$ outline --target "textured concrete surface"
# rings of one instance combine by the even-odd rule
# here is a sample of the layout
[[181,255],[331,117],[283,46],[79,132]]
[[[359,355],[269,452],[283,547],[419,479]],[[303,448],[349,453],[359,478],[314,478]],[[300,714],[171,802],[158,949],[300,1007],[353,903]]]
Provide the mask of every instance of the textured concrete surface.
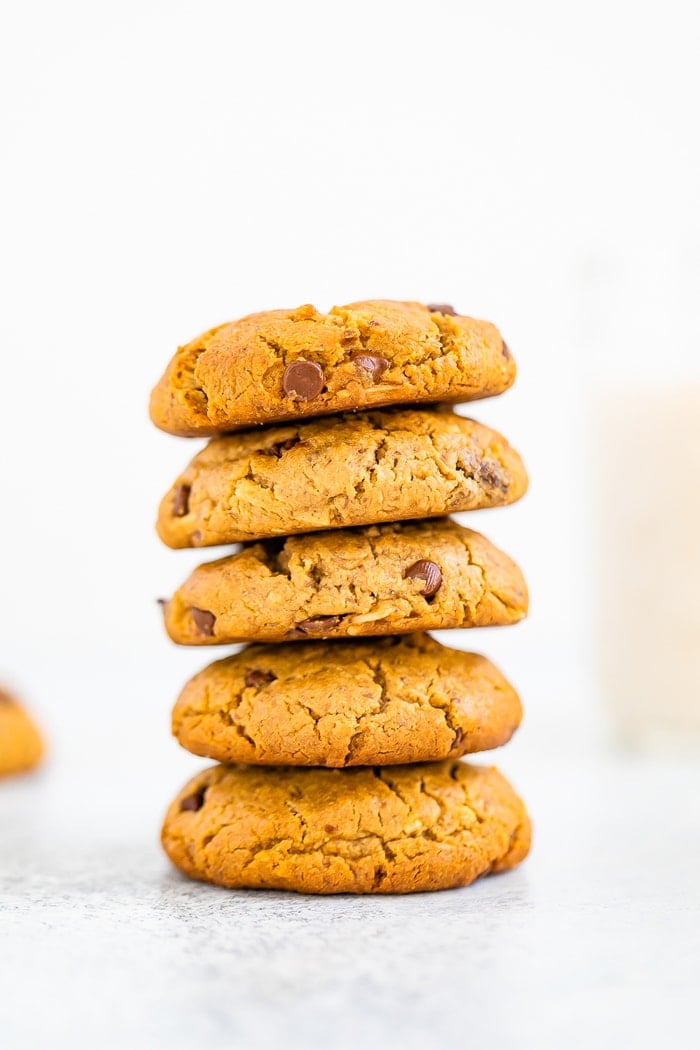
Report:
[[516,750],[503,753],[501,765],[527,797],[536,819],[535,852],[520,870],[459,891],[402,898],[307,898],[274,893],[230,893],[187,882],[168,867],[155,842],[160,807],[170,793],[163,777],[114,768],[109,776],[95,760],[81,772],[56,762],[40,775],[0,786],[0,1043],[9,1050],[31,1047],[348,1047],[357,1045],[410,1048],[451,1041],[489,1047],[694,1045],[700,941],[700,769],[689,762],[614,757],[528,758]]

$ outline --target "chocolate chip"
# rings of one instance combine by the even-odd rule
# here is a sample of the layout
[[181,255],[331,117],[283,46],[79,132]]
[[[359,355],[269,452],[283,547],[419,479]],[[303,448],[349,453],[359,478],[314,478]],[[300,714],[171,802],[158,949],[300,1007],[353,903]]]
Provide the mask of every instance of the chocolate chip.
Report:
[[437,312],[447,316],[458,316],[454,308],[448,304],[434,303],[432,304],[427,304],[427,309],[431,312]]
[[374,382],[378,381],[389,366],[389,362],[385,357],[376,355],[365,354],[361,354],[355,357],[353,361],[357,369],[367,373]]
[[464,738],[464,734],[461,728],[457,727],[455,730],[455,735],[451,747],[451,751],[453,751],[460,746]]
[[507,360],[511,360],[512,356],[510,351],[505,341],[502,339],[502,353],[503,357]]
[[300,439],[298,435],[281,442],[276,443],[266,448],[258,450],[261,454],[274,455],[279,459],[283,452],[286,452],[300,443]]
[[323,633],[332,630],[340,624],[343,616],[318,616],[304,620],[296,626],[297,630],[305,634]]
[[205,794],[205,788],[184,798],[180,804],[180,812],[185,811],[196,812],[200,810],[204,804]]
[[286,394],[296,400],[307,401],[312,400],[320,394],[324,386],[324,377],[322,369],[317,363],[300,359],[289,364],[285,369],[283,376],[283,387]]
[[432,561],[426,560],[419,560],[409,567],[404,574],[407,579],[420,579],[424,581],[425,585],[422,592],[425,597],[432,597],[439,589],[442,582],[442,574],[438,565]]
[[214,625],[216,621],[216,617],[211,612],[194,607],[193,606],[190,610],[192,619],[199,633],[205,636],[212,636],[214,632]]
[[479,480],[489,488],[497,488],[503,492],[507,492],[508,484],[498,464],[492,461],[485,460],[479,466],[478,470]]
[[246,673],[244,681],[246,687],[259,688],[276,680],[276,676],[272,673],[261,670],[252,670]]
[[184,484],[178,484],[175,490],[173,502],[173,517],[183,517],[189,513],[189,501],[191,490],[191,486]]
[[334,825],[326,824],[325,827],[325,832],[330,835],[335,834],[336,830],[337,830],[335,826]]

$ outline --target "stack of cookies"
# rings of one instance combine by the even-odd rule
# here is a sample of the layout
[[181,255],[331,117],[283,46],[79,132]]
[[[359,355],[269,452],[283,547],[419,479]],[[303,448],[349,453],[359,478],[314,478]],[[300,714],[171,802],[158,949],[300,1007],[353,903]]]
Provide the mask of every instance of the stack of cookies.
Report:
[[158,427],[176,435],[211,437],[161,501],[158,534],[172,548],[242,544],[239,550],[199,566],[164,605],[165,627],[174,642],[186,645],[249,644],[204,669],[185,686],[173,710],[173,731],[184,748],[219,762],[186,784],[167,813],[161,839],[171,861],[187,875],[229,887],[274,888],[318,893],[419,891],[465,885],[482,874],[514,867],[529,851],[529,822],[523,804],[497,769],[460,762],[461,756],[505,744],[520,722],[520,702],[512,687],[485,657],[446,648],[423,632],[435,629],[513,624],[527,613],[527,590],[518,566],[481,535],[447,518],[447,513],[508,504],[523,495],[528,483],[521,459],[499,433],[453,413],[443,405],[502,393],[514,382],[516,365],[494,325],[463,317],[447,306],[371,300],[319,313],[311,306],[256,314],[212,330],[179,350],[151,396],[151,417]]

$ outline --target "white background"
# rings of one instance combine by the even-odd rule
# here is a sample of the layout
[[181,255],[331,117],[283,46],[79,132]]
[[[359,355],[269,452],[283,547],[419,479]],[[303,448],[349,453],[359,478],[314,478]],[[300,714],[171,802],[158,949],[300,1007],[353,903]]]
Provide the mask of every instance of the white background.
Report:
[[[147,396],[175,347],[208,326],[250,311],[311,301],[321,308],[370,296],[444,301],[499,324],[520,365],[519,384],[502,399],[470,405],[470,413],[503,429],[527,459],[532,491],[519,507],[470,519],[522,562],[532,589],[532,619],[520,629],[467,639],[499,660],[523,691],[533,718],[564,732],[593,713],[576,707],[573,684],[590,677],[597,566],[590,542],[591,420],[585,398],[615,379],[683,377],[700,373],[700,251],[697,22],[693,3],[373,3],[335,4],[129,3],[101,5],[70,2],[7,5],[0,41],[2,183],[1,214],[2,502],[0,673],[32,699],[60,751],[69,724],[102,749],[104,720],[153,717],[129,737],[146,735],[152,754],[167,746],[167,708],[184,675],[203,662],[196,652],[175,652],[164,639],[154,600],[174,588],[197,558],[161,549],[152,532],[156,503],[197,445],[158,434],[146,419]],[[120,693],[118,709],[95,693],[110,687]]]
[[[669,1037],[673,1017],[680,1048],[692,1013],[690,933],[685,906],[695,885],[688,825],[696,793],[681,766],[666,770],[604,755],[609,738],[594,656],[595,625],[604,615],[603,561],[591,535],[616,508],[597,503],[599,469],[616,461],[615,435],[601,453],[594,405],[599,393],[700,377],[699,10],[694,2],[339,2],[24,2],[3,5],[0,29],[0,477],[0,677],[27,697],[48,735],[51,759],[40,776],[2,789],[0,858],[7,874],[3,1028],[13,1046],[57,1045],[57,1025],[79,1014],[85,1044],[154,1046],[166,1023],[168,1046],[228,1046],[231,1031],[293,1034],[327,1038],[335,1005],[370,996],[366,1022],[387,1047],[403,1017],[405,1048],[440,1031],[509,1047],[521,1032],[557,1034],[552,1045],[575,1045],[569,1018],[578,1011],[582,1046]],[[213,324],[259,309],[312,302],[321,309],[367,296],[441,301],[499,324],[521,368],[515,390],[468,410],[506,433],[528,462],[533,487],[521,505],[468,519],[521,561],[532,590],[532,617],[522,627],[448,638],[491,654],[523,692],[526,724],[499,761],[516,779],[536,816],[538,849],[521,872],[436,901],[327,905],[217,895],[171,877],[154,841],[163,807],[196,762],[169,739],[169,708],[184,679],[212,655],[172,647],[163,634],[155,599],[172,591],[202,554],[162,549],[152,529],[158,500],[198,445],[158,433],[147,421],[147,396],[176,346]],[[637,1007],[639,990],[660,1009],[653,1019]],[[479,1000],[455,1017],[470,986]]]

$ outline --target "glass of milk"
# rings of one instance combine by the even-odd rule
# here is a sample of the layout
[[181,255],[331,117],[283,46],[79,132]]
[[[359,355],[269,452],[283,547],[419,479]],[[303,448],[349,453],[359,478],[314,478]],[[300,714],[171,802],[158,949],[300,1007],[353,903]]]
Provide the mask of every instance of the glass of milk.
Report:
[[641,750],[700,750],[700,384],[691,382],[659,387],[650,379],[649,383],[615,382],[594,397],[590,439],[593,505],[591,519],[596,554],[590,569],[598,669],[605,699],[619,743]]

